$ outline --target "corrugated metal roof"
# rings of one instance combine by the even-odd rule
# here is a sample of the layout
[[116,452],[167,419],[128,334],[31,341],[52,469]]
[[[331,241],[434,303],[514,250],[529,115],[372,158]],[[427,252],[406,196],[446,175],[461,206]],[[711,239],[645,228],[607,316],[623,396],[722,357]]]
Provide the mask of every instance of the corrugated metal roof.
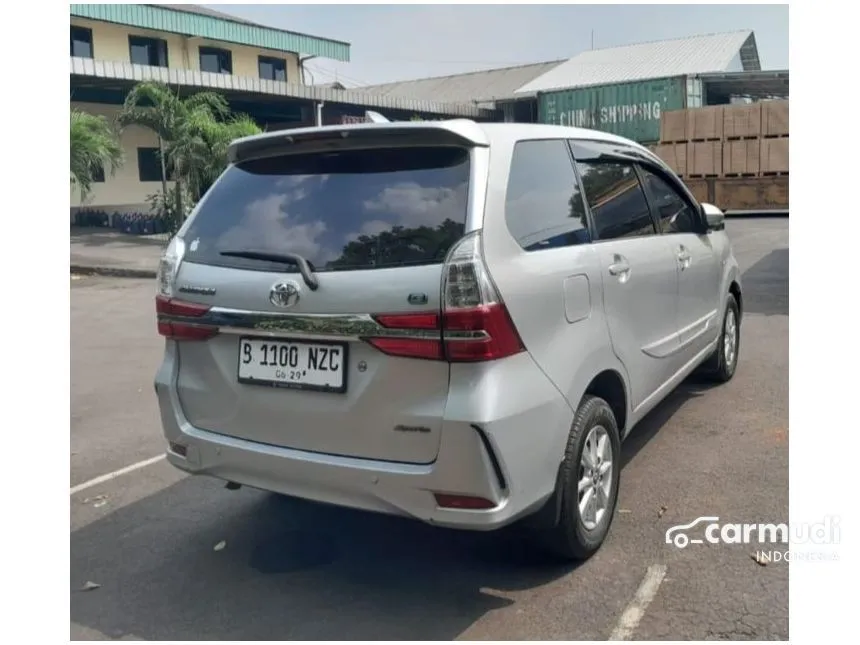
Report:
[[150,80],[186,88],[204,88],[246,94],[261,95],[354,105],[374,109],[387,109],[439,115],[445,117],[456,117],[480,119],[491,119],[495,114],[471,103],[454,103],[389,96],[378,96],[371,93],[295,84],[250,77],[221,74],[184,69],[144,66],[123,62],[112,62],[70,57],[70,76],[109,80],[115,85],[114,81],[138,82]]
[[403,81],[355,88],[352,91],[365,91],[376,95],[455,103],[476,102],[487,102],[500,99],[513,98],[516,90],[524,84],[530,82],[564,61],[553,61],[446,76]]
[[534,80],[526,83],[515,92],[519,95],[564,89],[711,72],[727,71],[734,58],[739,55],[744,70],[760,70],[760,65],[754,35],[750,29],[742,31],[689,37],[586,51],[553,68]]
[[348,63],[350,54],[349,43],[259,25],[197,6],[192,10],[186,5],[84,4],[70,4],[70,12],[72,16],[142,28],[252,46],[272,50],[314,55]]
[[207,16],[224,20],[229,20],[249,25],[264,26],[260,24],[232,15],[217,11],[201,5],[185,4],[150,4],[150,6],[160,7],[183,12]]

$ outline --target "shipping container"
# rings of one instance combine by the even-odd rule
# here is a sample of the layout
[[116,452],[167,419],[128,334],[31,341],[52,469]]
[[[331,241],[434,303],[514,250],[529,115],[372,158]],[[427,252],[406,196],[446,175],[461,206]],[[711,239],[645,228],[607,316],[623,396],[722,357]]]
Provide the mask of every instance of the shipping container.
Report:
[[616,134],[644,144],[660,141],[661,115],[663,111],[683,109],[687,107],[698,107],[702,105],[701,80],[681,76],[675,77],[570,89],[538,94],[539,121],[543,123],[590,128]]

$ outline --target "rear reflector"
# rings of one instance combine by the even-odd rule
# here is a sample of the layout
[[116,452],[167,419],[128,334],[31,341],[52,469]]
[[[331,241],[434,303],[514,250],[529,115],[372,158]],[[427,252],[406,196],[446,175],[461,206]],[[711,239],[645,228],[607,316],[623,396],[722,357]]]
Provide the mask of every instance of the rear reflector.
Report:
[[493,508],[497,505],[493,502],[483,498],[470,496],[434,493],[437,505],[442,508],[473,510],[481,510]]
[[169,447],[170,451],[182,457],[187,457],[187,446],[173,442],[169,442]]
[[162,320],[161,316],[168,317],[195,318],[203,316],[209,311],[210,306],[176,300],[162,295],[156,295],[156,312],[159,318],[158,323],[158,333],[167,338],[178,340],[205,340],[218,334],[218,330],[214,327],[186,322]]

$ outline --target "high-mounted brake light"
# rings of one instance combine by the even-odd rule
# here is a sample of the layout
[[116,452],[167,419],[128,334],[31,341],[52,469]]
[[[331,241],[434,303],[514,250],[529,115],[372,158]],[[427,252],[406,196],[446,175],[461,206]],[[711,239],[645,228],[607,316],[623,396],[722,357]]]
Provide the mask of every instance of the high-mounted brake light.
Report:
[[156,311],[158,318],[158,331],[160,335],[176,340],[205,340],[217,335],[219,330],[215,327],[199,324],[189,321],[180,321],[172,320],[168,318],[199,318],[208,312],[210,307],[203,305],[176,300],[159,294],[156,298]]
[[476,232],[461,239],[451,250],[443,267],[441,316],[433,312],[398,314],[383,314],[374,316],[378,323],[387,329],[395,329],[403,333],[402,337],[367,337],[366,341],[387,355],[459,362],[471,362],[495,360],[524,351],[524,346],[506,308],[491,281],[480,253],[480,233]]

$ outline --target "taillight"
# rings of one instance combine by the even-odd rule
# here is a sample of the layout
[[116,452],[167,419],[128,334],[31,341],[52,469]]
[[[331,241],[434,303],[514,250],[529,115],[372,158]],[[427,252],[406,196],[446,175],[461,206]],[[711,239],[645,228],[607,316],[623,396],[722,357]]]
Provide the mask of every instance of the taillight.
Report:
[[163,320],[162,317],[198,318],[209,312],[210,307],[203,305],[176,300],[159,294],[156,298],[156,311],[158,318],[158,333],[167,338],[178,340],[205,340],[217,335],[218,331],[215,327],[183,321]]
[[480,232],[476,231],[462,238],[450,251],[443,270],[442,291],[443,306],[442,333],[445,355],[450,362],[463,362],[496,360],[524,351],[524,346],[503,302],[490,278],[482,257]]
[[446,356],[452,362],[487,361],[509,356],[520,352],[524,349],[520,338],[503,303],[496,302],[471,309],[462,309],[445,313],[443,334]]
[[178,235],[173,237],[161,257],[159,263],[157,273],[157,291],[159,295],[170,297],[174,295],[174,290],[176,277],[185,252],[185,245],[183,240]]
[[388,355],[422,359],[443,360],[439,314],[430,312],[402,314],[384,314],[375,316],[376,321],[383,327],[402,332],[403,338],[398,336],[366,338],[367,342]]
[[476,232],[461,239],[451,250],[443,268],[441,316],[431,312],[376,315],[375,319],[381,326],[399,332],[390,336],[367,338],[367,342],[388,355],[458,362],[470,362],[496,360],[524,351],[524,346],[506,308],[491,281],[480,253],[480,234]]

